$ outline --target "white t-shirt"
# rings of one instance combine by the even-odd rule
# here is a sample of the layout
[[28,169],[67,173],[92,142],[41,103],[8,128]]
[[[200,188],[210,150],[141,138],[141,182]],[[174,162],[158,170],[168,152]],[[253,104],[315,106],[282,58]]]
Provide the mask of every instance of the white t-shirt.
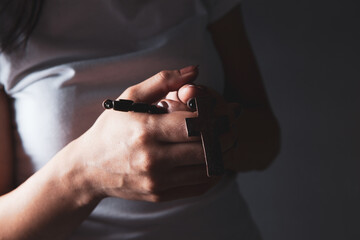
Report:
[[[176,69],[193,64],[200,64],[200,75],[196,82],[206,85],[221,91],[223,86],[223,73],[220,61],[207,28],[209,23],[217,20],[237,4],[239,0],[85,0],[47,0],[45,4],[39,22],[24,51],[17,51],[8,55],[0,54],[0,84],[13,99],[14,114],[17,182],[21,183],[44,165],[65,145],[85,132],[102,112],[101,102],[107,98],[116,98],[129,86],[137,83],[164,69]],[[247,208],[238,191],[234,176],[226,175],[218,185],[202,196],[162,203],[152,203],[114,198],[105,198],[74,234],[71,239],[182,239],[259,239]]]

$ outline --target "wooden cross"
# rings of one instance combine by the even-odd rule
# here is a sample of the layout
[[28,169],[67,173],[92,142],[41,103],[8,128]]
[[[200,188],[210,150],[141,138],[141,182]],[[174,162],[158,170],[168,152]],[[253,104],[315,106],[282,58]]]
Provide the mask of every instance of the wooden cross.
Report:
[[194,99],[195,100],[198,117],[194,118],[186,118],[186,124],[189,138],[191,136],[201,136],[202,144],[204,152],[206,165],[207,174],[209,177],[214,176],[218,176],[224,174],[224,164],[223,166],[221,147],[219,139],[219,135],[228,130],[229,126],[229,121],[227,117],[214,118],[214,107],[216,103],[216,99],[209,97],[199,97]]

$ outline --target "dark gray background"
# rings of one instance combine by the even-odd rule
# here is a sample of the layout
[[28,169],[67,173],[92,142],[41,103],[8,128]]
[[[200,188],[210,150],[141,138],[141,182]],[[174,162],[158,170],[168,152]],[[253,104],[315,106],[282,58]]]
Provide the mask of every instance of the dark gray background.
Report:
[[273,108],[280,122],[282,130],[282,148],[281,153],[272,166],[264,172],[242,174],[239,178],[240,187],[265,240],[306,240],[325,239],[329,240],[360,239],[360,61],[360,20],[359,16],[360,12],[357,1],[326,0],[243,0],[243,12],[248,33],[260,66]]

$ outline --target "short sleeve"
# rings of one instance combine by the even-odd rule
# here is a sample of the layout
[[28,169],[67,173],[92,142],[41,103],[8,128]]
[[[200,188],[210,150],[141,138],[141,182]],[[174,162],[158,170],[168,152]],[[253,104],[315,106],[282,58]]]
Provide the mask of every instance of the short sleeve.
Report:
[[208,11],[209,17],[209,21],[210,23],[214,22],[222,17],[232,9],[236,6],[239,5],[242,0],[203,0],[204,5],[206,6]]

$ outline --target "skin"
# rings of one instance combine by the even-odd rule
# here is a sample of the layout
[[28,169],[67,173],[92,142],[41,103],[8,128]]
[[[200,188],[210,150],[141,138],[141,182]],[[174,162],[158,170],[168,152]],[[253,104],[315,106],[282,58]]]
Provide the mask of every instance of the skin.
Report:
[[[269,103],[257,63],[246,34],[241,14],[241,10],[238,6],[230,12],[224,17],[215,23],[209,26],[215,45],[222,60],[225,74],[225,90],[222,96],[214,90],[206,88],[199,88],[191,84],[184,85],[179,91],[173,92],[167,95],[167,99],[162,100],[167,102],[171,111],[182,110],[186,109],[186,104],[189,99],[201,95],[209,95],[217,99],[217,104],[214,109],[218,116],[227,114],[231,121],[232,130],[220,137],[223,151],[225,168],[232,171],[241,172],[256,170],[264,170],[271,164],[279,152],[280,148],[280,128]],[[241,115],[237,118],[235,112],[241,107]]]
[[[85,219],[102,199],[109,196],[144,201],[158,202],[200,195],[216,184],[219,179],[206,177],[202,148],[199,138],[187,136],[184,118],[195,117],[196,113],[190,111],[186,106],[187,100],[201,94],[209,94],[220,99],[216,107],[218,114],[228,114],[232,122],[234,133],[227,133],[221,137],[223,147],[226,169],[233,171],[245,171],[266,168],[274,158],[278,150],[279,134],[278,126],[269,106],[257,67],[245,34],[243,28],[231,27],[237,25],[243,26],[238,12],[233,11],[210,27],[214,40],[224,64],[226,78],[226,90],[225,98],[210,89],[200,89],[191,85],[198,73],[198,68],[191,66],[180,70],[163,71],[139,84],[129,88],[118,97],[139,102],[155,103],[162,100],[168,104],[169,114],[154,115],[137,113],[125,113],[109,110],[103,112],[90,129],[77,139],[71,142],[42,168],[21,185],[14,189],[11,183],[13,170],[11,146],[10,119],[7,97],[3,91],[0,92],[0,147],[0,165],[0,193],[4,195],[0,196],[0,239],[65,239]],[[238,101],[245,106],[240,119],[234,113],[238,106]],[[120,126],[127,122],[127,128],[114,131],[114,126]],[[233,98],[239,95],[233,93],[240,93],[241,99]],[[228,89],[234,89],[232,93]],[[232,49],[229,54],[228,48]]]

